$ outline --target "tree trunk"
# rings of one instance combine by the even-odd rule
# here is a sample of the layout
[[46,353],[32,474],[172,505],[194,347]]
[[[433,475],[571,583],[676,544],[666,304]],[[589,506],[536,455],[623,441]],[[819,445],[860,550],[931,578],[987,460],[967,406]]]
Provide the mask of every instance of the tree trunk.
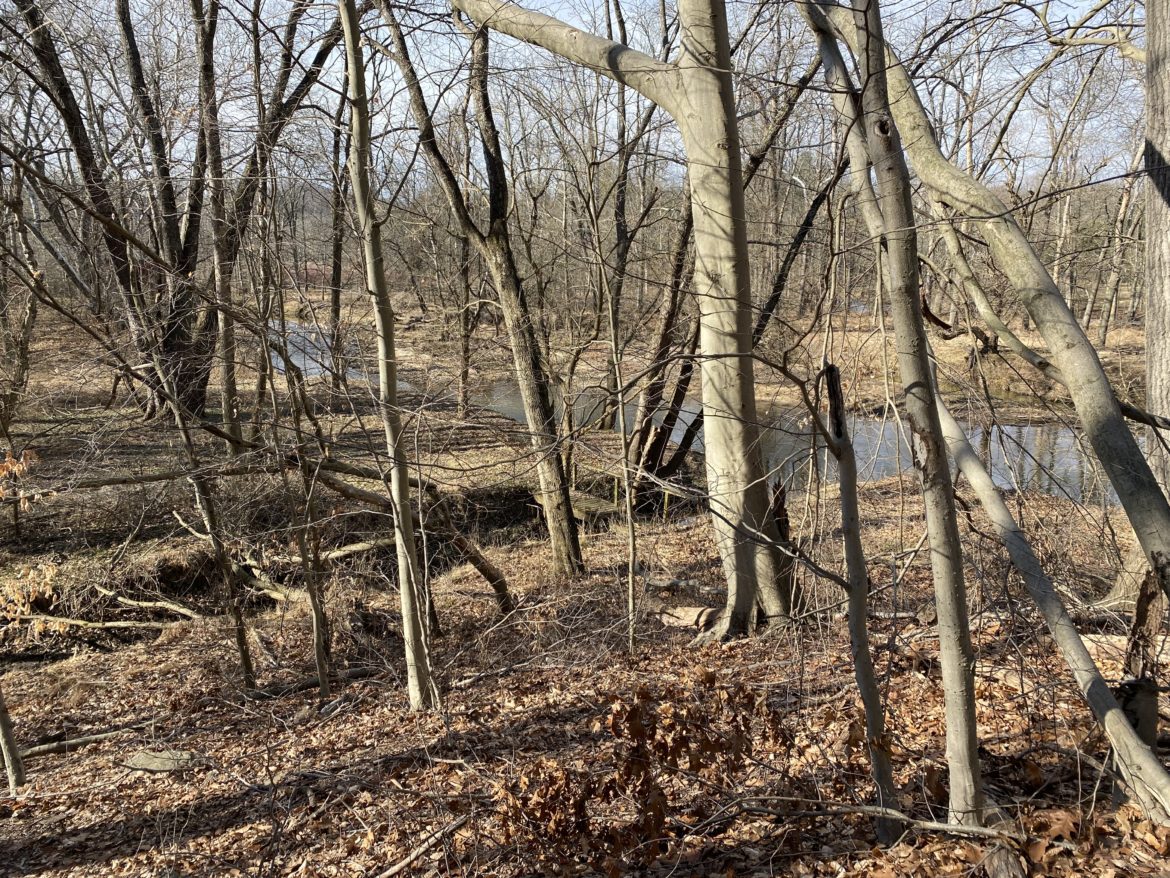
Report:
[[[331,200],[330,278],[329,286],[330,296],[329,326],[332,381],[334,391],[340,393],[346,385],[346,371],[345,342],[342,335],[341,300],[344,261],[345,217],[344,204],[348,186],[348,178],[346,168],[350,146],[350,137],[348,131],[343,134],[344,111],[347,101],[346,93],[340,97],[333,120],[335,128],[332,147],[333,186]],[[344,83],[344,91],[348,93],[348,83]]]
[[381,239],[369,177],[371,139],[359,16],[354,0],[338,0],[344,34],[349,90],[351,135],[349,174],[354,195],[355,213],[362,241],[367,287],[373,301],[377,334],[379,383],[378,402],[391,469],[391,489],[410,706],[415,710],[437,708],[439,703],[437,688],[432,678],[423,591],[412,519],[409,474],[401,435],[402,429],[397,397],[394,333],[394,314],[385,277]]
[[947,755],[950,774],[950,820],[969,825],[982,825],[984,808],[975,718],[974,657],[969,630],[960,538],[935,396],[921,308],[916,232],[909,173],[904,159],[899,131],[891,117],[885,72],[885,44],[878,5],[858,0],[851,27],[843,20],[839,27],[853,36],[862,84],[860,96],[862,118],[857,118],[848,75],[831,34],[830,24],[816,8],[808,7],[810,21],[820,36],[824,66],[830,87],[838,90],[836,101],[850,158],[854,191],[871,236],[881,244],[881,262],[897,340],[898,358],[911,437],[914,465],[921,482],[935,592],[946,717]]
[[589,34],[546,15],[497,0],[455,0],[456,7],[487,26],[542,47],[632,87],[670,112],[678,125],[686,150],[696,245],[695,290],[700,312],[700,347],[705,419],[705,453],[710,507],[728,590],[728,601],[720,621],[703,640],[748,633],[757,599],[763,600],[767,614],[785,618],[791,610],[791,594],[779,587],[782,577],[775,522],[771,517],[760,450],[751,353],[751,304],[749,263],[739,137],[730,64],[730,48],[723,0],[684,0],[679,5],[681,52],[677,65],[669,64],[599,36]]
[[[824,368],[830,407],[831,450],[838,463],[843,540],[848,584],[848,624],[855,675],[865,714],[866,734],[878,807],[897,809],[898,803],[890,756],[890,742],[886,735],[884,707],[871,656],[867,625],[870,584],[860,530],[860,516],[857,486],[857,469],[855,451],[849,435],[839,372],[835,366],[829,365]],[[893,844],[901,834],[901,825],[885,816],[874,821],[878,837],[883,844]]]
[[[728,588],[728,604],[711,637],[748,634],[756,597],[771,592],[781,575],[772,547],[779,542],[770,507],[760,450],[751,347],[751,302],[749,261],[739,142],[725,7],[719,0],[684,0],[678,5],[681,24],[680,86],[675,114],[686,148],[695,240],[694,287],[700,313],[700,371],[703,392],[705,465],[712,518]],[[769,615],[787,616],[790,608],[777,592],[767,609]]]
[[[1164,3],[1150,2],[1146,9],[1146,137],[1144,163],[1148,178],[1145,209],[1145,272],[1146,286],[1145,323],[1147,377],[1147,408],[1153,412],[1170,414],[1170,165],[1170,12]],[[1155,438],[1151,437],[1147,449],[1152,470],[1161,485],[1170,485],[1170,458]]]
[[0,691],[0,754],[3,758],[10,792],[14,797],[25,782],[25,775],[23,763],[20,751],[16,741],[7,707],[2,691]]

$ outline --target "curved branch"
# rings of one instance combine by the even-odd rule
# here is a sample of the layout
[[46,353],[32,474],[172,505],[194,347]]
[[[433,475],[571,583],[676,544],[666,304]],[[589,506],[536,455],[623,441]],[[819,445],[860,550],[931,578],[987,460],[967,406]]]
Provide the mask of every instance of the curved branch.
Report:
[[453,7],[469,16],[479,24],[553,53],[630,87],[664,108],[673,115],[677,105],[677,68],[672,64],[664,62],[615,41],[589,33],[543,13],[523,8],[503,0],[453,0]]

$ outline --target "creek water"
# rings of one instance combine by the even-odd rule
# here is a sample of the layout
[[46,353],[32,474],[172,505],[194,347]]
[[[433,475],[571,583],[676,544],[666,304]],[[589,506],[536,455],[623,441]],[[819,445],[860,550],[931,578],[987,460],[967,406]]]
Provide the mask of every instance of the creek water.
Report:
[[[990,461],[992,478],[1003,489],[1038,491],[1083,502],[1116,503],[1115,493],[1076,431],[1059,423],[1044,422],[1024,424],[964,425],[970,440],[985,461]],[[815,464],[820,479],[835,480],[835,463],[822,444],[813,455],[814,430],[805,411],[788,408],[771,408],[761,412],[761,448],[766,466],[774,479],[801,480]],[[853,414],[849,426],[858,462],[860,480],[882,479],[905,471],[913,463],[902,427],[896,418]],[[331,364],[329,339],[312,327],[290,322],[287,328],[288,355],[307,377],[328,374]],[[509,378],[482,384],[472,389],[472,403],[524,424],[523,403],[515,381]],[[604,397],[600,388],[590,388],[574,395],[574,423],[586,424],[598,414]],[[687,400],[672,432],[672,440],[678,442],[701,409],[697,401]],[[352,366],[346,371],[350,380],[377,380],[360,367]],[[636,416],[636,405],[626,407],[628,422]],[[701,429],[694,444],[696,450],[703,450]],[[405,381],[399,387],[408,391],[418,390]]]
[[[993,479],[1000,488],[1037,491],[1084,502],[1117,502],[1115,493],[1073,429],[1054,422],[1026,424],[964,425],[971,442],[985,461],[990,460]],[[800,479],[814,463],[812,439],[815,431],[805,410],[779,407],[760,412],[761,451],[772,478]],[[852,414],[849,425],[861,480],[874,480],[896,475],[912,466],[911,454],[901,424],[894,418]],[[487,385],[472,395],[473,402],[523,424],[523,405],[515,382],[506,378]],[[596,388],[575,395],[574,414],[575,424],[587,423],[602,411],[603,394]],[[670,438],[677,444],[702,407],[699,402],[687,399]],[[821,441],[814,461],[822,479],[836,480],[835,462]],[[635,404],[626,405],[627,422],[632,422],[637,413]],[[693,445],[697,451],[703,448],[701,428]]]

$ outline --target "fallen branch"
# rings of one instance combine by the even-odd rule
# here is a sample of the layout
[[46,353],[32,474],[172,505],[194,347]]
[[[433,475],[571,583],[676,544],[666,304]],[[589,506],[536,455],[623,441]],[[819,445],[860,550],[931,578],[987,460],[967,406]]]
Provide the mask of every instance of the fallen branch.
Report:
[[70,752],[92,744],[111,739],[127,731],[136,730],[150,725],[156,720],[153,718],[103,732],[76,738],[52,741],[32,746],[22,751],[22,758],[27,759],[38,756]]
[[203,618],[200,614],[179,604],[164,600],[152,601],[144,601],[136,600],[122,596],[107,588],[95,584],[94,587],[99,593],[112,598],[123,605],[139,608],[166,610],[190,619],[198,619]]
[[117,620],[101,622],[38,614],[18,614],[15,618],[16,622],[34,621],[93,629],[144,629],[163,630],[176,623],[170,622],[161,622],[126,620]]
[[[384,548],[393,548],[396,540],[392,537],[387,538],[356,542],[320,553],[320,560],[324,562],[340,560],[358,554]],[[299,565],[304,563],[303,559],[299,556],[294,555],[279,559],[295,565]]]
[[[249,700],[270,700],[310,689],[319,688],[319,678],[315,676],[288,683],[274,684],[260,689],[256,689],[245,692],[245,698]],[[366,667],[362,668],[347,669],[337,672],[335,676],[339,679],[349,681],[365,679],[375,676],[377,671],[375,668]]]
[[284,468],[282,464],[237,464],[225,467],[210,467],[203,469],[184,469],[132,474],[123,474],[82,480],[52,488],[27,490],[23,494],[0,498],[0,503],[32,502],[77,492],[96,490],[107,487],[132,486],[173,481],[195,477],[214,478],[275,473]]
[[867,815],[889,818],[910,828],[926,831],[991,838],[1003,841],[1022,843],[1027,837],[1022,833],[1000,828],[915,819],[896,809],[870,805],[839,806],[819,809],[783,810],[742,804],[740,813],[778,817],[788,819],[859,815]]
[[470,815],[463,815],[427,837],[402,860],[375,876],[375,878],[391,878],[404,872],[416,861],[446,835],[456,830],[469,820]]
[[695,628],[701,631],[705,630],[715,623],[721,611],[716,608],[691,606],[693,607],[665,607],[647,612],[648,617],[655,619],[665,626],[684,628]]

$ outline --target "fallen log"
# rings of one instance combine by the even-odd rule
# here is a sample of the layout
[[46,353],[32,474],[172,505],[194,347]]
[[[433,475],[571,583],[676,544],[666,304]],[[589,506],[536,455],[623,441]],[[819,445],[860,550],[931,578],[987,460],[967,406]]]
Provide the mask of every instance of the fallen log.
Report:
[[65,738],[34,745],[22,751],[21,756],[26,759],[47,755],[71,752],[86,746],[111,739],[125,732],[143,728],[154,723],[156,719],[152,718],[147,720],[98,733],[72,738]]
[[176,603],[164,600],[155,600],[145,601],[132,599],[118,594],[112,590],[96,584],[94,586],[96,591],[124,605],[136,608],[155,609],[165,610],[190,619],[198,619],[203,618],[200,614],[188,608]]

